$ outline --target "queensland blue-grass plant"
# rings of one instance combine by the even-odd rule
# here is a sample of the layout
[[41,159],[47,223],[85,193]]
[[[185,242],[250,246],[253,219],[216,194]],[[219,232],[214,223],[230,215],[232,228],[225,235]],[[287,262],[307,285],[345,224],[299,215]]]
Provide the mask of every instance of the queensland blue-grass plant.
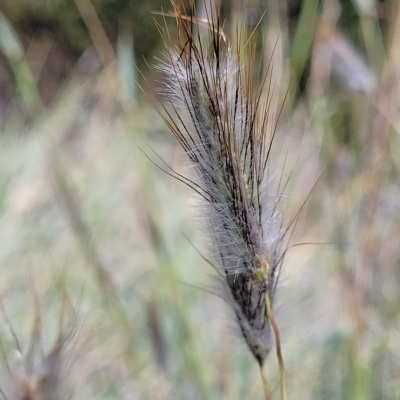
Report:
[[[190,9],[185,9],[181,0],[170,0],[174,11],[168,15],[175,18],[178,32],[178,44],[168,45],[163,62],[158,67],[167,77],[160,95],[161,105],[158,109],[164,120],[183,148],[196,173],[196,178],[187,178],[170,169],[171,174],[190,187],[201,196],[212,242],[215,247],[215,266],[243,337],[249,349],[259,364],[267,400],[271,396],[263,369],[263,365],[275,342],[280,370],[282,399],[286,398],[285,375],[280,346],[279,332],[273,316],[275,296],[286,246],[288,228],[284,229],[280,203],[285,184],[272,172],[271,157],[276,129],[272,119],[271,100],[273,86],[268,73],[269,65],[263,78],[257,79],[254,45],[251,40],[253,33],[246,39],[240,38],[240,28],[236,47],[232,46],[223,32],[218,7],[206,6],[207,19],[197,19],[194,2],[190,1]],[[168,30],[165,37],[167,43],[170,39]]]

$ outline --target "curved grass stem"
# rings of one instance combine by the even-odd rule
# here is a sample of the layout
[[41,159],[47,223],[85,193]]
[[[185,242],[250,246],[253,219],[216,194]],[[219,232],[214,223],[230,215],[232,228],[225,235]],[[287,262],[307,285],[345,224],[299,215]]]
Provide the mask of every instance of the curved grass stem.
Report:
[[266,376],[265,372],[264,372],[262,364],[260,364],[260,374],[262,379],[264,391],[265,396],[266,400],[272,400],[271,394]]
[[284,364],[281,349],[280,337],[278,327],[274,318],[271,307],[269,296],[267,290],[265,296],[266,307],[268,318],[271,323],[274,332],[276,345],[276,350],[279,367],[280,375],[281,400],[287,400],[286,389],[286,380]]

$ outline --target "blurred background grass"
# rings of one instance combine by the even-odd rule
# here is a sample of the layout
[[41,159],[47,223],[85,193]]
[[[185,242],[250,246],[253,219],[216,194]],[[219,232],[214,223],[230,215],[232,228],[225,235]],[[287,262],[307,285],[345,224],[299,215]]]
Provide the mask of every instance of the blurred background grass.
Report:
[[[257,368],[234,327],[234,320],[218,297],[213,295],[212,270],[195,249],[209,257],[196,196],[151,163],[141,150],[161,164],[151,149],[155,150],[169,166],[185,174],[189,173],[183,154],[149,102],[162,77],[148,70],[142,58],[155,65],[163,47],[151,11],[170,10],[167,0],[138,1],[104,0],[47,1],[3,0],[0,5],[0,290],[3,307],[1,337],[3,362],[0,373],[0,386],[6,393],[27,362],[34,343],[41,349],[30,368],[36,371],[44,355],[51,352],[60,329],[59,318],[68,297],[65,325],[76,326],[76,334],[63,353],[62,383],[66,394],[78,399],[263,399]],[[285,95],[289,91],[279,123],[274,159],[279,177],[286,156],[285,175],[291,174],[284,206],[288,220],[295,214],[317,180],[303,211],[292,243],[322,243],[293,247],[287,254],[276,312],[283,339],[289,399],[400,399],[400,101],[400,7],[397,0],[258,0],[222,2],[226,34],[233,33],[237,20],[252,29],[266,9],[257,33],[260,59],[273,57],[274,109],[279,109]],[[274,393],[278,390],[279,379],[276,361],[271,355],[266,368]],[[137,89],[136,78],[148,91],[148,98]],[[146,85],[133,65],[137,64],[147,79]],[[40,314],[41,338],[34,326]],[[204,3],[196,4],[201,15]],[[174,35],[173,20],[167,22]]]

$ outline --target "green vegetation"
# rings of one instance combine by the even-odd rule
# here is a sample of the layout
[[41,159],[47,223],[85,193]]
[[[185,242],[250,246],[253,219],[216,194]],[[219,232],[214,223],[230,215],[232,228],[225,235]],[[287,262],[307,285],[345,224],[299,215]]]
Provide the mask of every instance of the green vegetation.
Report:
[[[138,74],[132,62],[143,54],[151,65],[159,55],[160,43],[153,17],[164,27],[163,17],[150,14],[159,10],[161,2],[65,1],[3,1],[0,6],[0,238],[1,354],[0,386],[10,400],[24,398],[17,390],[24,383],[33,400],[38,383],[32,384],[32,375],[41,376],[52,352],[60,362],[61,392],[78,399],[264,399],[258,370],[215,287],[212,268],[199,253],[211,259],[198,208],[199,198],[185,186],[159,170],[146,156],[165,168],[152,149],[174,170],[190,176],[184,155],[151,104],[160,74],[141,66],[150,86],[145,97],[132,84]],[[259,15],[268,8],[258,29],[263,46],[260,60],[273,59],[272,81],[275,87],[271,110],[276,115],[285,98],[273,155],[279,177],[285,162],[284,176],[290,176],[283,207],[288,220],[297,212],[309,194],[291,242],[298,245],[287,251],[275,310],[285,363],[288,399],[400,400],[400,181],[400,7],[397,0],[377,1],[305,1],[301,8],[287,0],[288,13],[278,0],[269,0],[253,7]],[[279,398],[279,371],[276,359],[270,356],[265,365],[273,399]],[[39,10],[49,29],[28,22],[28,16]],[[238,20],[237,8],[233,7],[232,19],[227,9],[226,35],[231,36],[231,20]],[[66,344],[59,353],[54,348],[60,333]],[[174,22],[166,19],[174,37]]]

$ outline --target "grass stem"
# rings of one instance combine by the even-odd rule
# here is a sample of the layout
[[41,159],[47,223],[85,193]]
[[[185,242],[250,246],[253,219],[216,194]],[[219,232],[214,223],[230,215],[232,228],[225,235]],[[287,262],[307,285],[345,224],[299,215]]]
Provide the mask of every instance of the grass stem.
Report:
[[276,351],[279,365],[280,377],[281,396],[281,400],[287,400],[286,389],[286,381],[284,364],[281,349],[280,337],[278,327],[274,318],[271,307],[268,291],[265,291],[265,299],[268,318],[271,323],[274,332],[276,344]]
[[261,363],[260,365],[260,374],[262,379],[265,396],[266,400],[272,400],[271,394],[268,383],[266,375],[263,369],[263,367]]

